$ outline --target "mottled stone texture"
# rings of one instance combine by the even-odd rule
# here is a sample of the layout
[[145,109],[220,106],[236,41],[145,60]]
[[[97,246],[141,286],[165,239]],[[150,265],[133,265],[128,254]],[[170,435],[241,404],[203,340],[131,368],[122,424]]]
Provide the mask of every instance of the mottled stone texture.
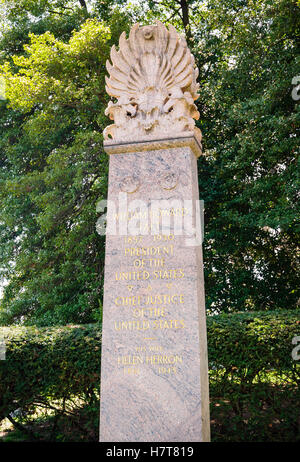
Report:
[[[209,423],[207,351],[203,270],[201,246],[186,246],[186,236],[176,235],[172,238],[157,237],[147,234],[137,238],[137,242],[129,244],[126,236],[107,235],[106,246],[101,383],[100,442],[182,442],[209,441],[210,436]],[[182,200],[198,199],[198,186],[195,138],[191,137],[184,145],[173,138],[158,148],[149,142],[150,150],[141,150],[138,144],[107,146],[107,150],[110,154],[109,187],[109,199],[118,203],[118,193],[127,191],[128,204],[137,199],[143,199],[149,208],[150,201],[155,199]],[[131,254],[136,252],[153,254],[139,256]],[[130,272],[132,280],[124,279]],[[143,264],[142,268],[136,268],[134,264]]]

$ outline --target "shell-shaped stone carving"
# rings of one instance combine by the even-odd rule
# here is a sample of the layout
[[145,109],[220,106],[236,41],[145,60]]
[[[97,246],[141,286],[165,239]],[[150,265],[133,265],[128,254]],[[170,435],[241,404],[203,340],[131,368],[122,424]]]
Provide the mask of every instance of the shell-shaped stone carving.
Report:
[[106,64],[109,75],[106,79],[106,92],[117,101],[110,101],[105,113],[115,122],[104,130],[104,138],[122,141],[164,137],[187,131],[193,131],[195,126],[195,120],[200,117],[194,102],[198,97],[198,91],[199,85],[196,81],[198,73],[193,56],[187,46],[185,39],[179,36],[174,27],[170,25],[168,30],[161,22],[156,21],[156,25],[140,27],[138,23],[133,26],[127,40],[124,32],[120,37],[118,52],[114,45],[111,50],[111,57],[112,65],[108,60]]

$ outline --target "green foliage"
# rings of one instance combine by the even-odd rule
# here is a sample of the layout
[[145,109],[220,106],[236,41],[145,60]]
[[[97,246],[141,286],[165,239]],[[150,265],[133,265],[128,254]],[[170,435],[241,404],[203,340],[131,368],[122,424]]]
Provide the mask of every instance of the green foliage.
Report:
[[292,359],[292,338],[300,333],[300,311],[278,311],[269,313],[259,312],[221,315],[208,318],[208,350],[210,369],[211,420],[214,441],[300,441],[299,404],[300,363]]
[[1,378],[0,391],[0,420],[18,408],[29,409],[35,404],[49,405],[52,400],[66,400],[74,396],[83,397],[86,403],[91,403],[95,398],[95,392],[99,387],[99,381],[101,346],[101,332],[97,325],[86,326],[70,326],[48,329],[38,329],[34,327],[4,328],[0,330],[5,339],[7,349],[6,360],[0,362],[0,374]]
[[[211,422],[213,441],[300,441],[299,415],[299,393],[300,365],[292,359],[292,338],[300,333],[299,311],[278,311],[266,313],[261,312],[245,313],[208,317],[208,350],[210,373]],[[85,429],[80,430],[76,437],[81,440],[85,432],[97,439],[98,414],[97,395],[100,379],[101,332],[97,325],[86,325],[46,329],[30,327],[7,328],[1,329],[6,338],[7,350],[6,361],[0,361],[0,420],[16,409],[20,408],[29,413],[41,405],[50,407],[52,402],[60,400],[64,403],[75,396],[80,397],[86,406],[81,412],[88,412]],[[63,441],[70,436],[60,434]],[[60,408],[57,412],[64,415],[64,409]],[[69,416],[70,426],[73,419]]]
[[200,75],[201,96],[199,101],[205,153],[199,161],[200,196],[205,200],[206,222],[206,232],[204,246],[204,259],[206,267],[206,289],[208,308],[222,312],[237,310],[295,308],[299,299],[299,281],[296,269],[298,265],[297,248],[299,237],[299,204],[297,200],[299,188],[299,148],[297,138],[299,131],[299,105],[292,98],[292,77],[298,74],[299,50],[299,12],[296,3],[284,0],[252,2],[212,1],[208,3],[199,24],[207,24],[196,32],[195,45],[201,70]]
[[56,39],[53,33],[47,32],[40,35],[30,34],[30,43],[24,46],[25,54],[12,56],[11,62],[6,61],[1,68],[6,80],[8,104],[2,104],[3,110],[0,115],[0,132],[4,133],[0,141],[1,157],[3,168],[0,175],[0,194],[2,205],[0,224],[1,229],[2,277],[9,281],[0,311],[0,323],[6,325],[23,320],[31,324],[47,325],[73,323],[85,323],[97,320],[100,315],[104,257],[104,240],[96,233],[95,226],[97,220],[96,207],[97,201],[107,196],[107,171],[108,159],[102,148],[102,132],[106,122],[104,110],[108,100],[104,88],[105,63],[112,45],[126,26],[126,16],[120,17],[116,12],[110,22],[110,27],[94,19],[87,19],[78,31],[74,31],[66,42]]
[[175,25],[178,30],[185,32],[199,68],[200,98],[197,103],[201,114],[199,125],[203,133],[204,155],[198,161],[200,194],[205,203],[205,225],[204,258],[207,308],[210,313],[295,308],[299,299],[297,265],[298,226],[299,154],[297,135],[299,128],[299,104],[291,98],[293,76],[298,75],[299,53],[299,12],[296,2],[288,0],[260,1],[210,0],[204,4],[198,0],[161,2],[118,2],[111,0],[89,2],[52,0],[15,2],[3,0],[7,18],[0,39],[0,65],[7,82],[7,102],[0,101],[0,255],[1,259],[0,276],[8,282],[0,308],[0,325],[18,323],[46,325],[93,322],[98,319],[101,305],[104,258],[104,241],[95,231],[97,201],[107,196],[107,158],[102,149],[102,130],[108,123],[104,110],[108,100],[104,88],[105,63],[111,47],[123,30],[128,30],[133,20],[148,23],[157,18]]
[[[84,111],[90,106],[95,110],[99,105],[103,96],[105,65],[109,52],[109,45],[110,33],[109,29],[95,20],[87,20],[77,33],[75,31],[67,44],[55,38],[53,34],[48,32],[38,36],[30,34],[30,44],[24,46],[25,56],[12,56],[12,66],[7,62],[3,67],[3,73],[6,83],[6,94],[12,108],[25,112],[30,112],[37,104],[42,104],[45,111],[48,107],[75,107]],[[29,130],[33,137],[43,134],[46,124],[51,123],[43,113],[39,114],[43,119],[40,123],[40,133],[33,129]],[[13,70],[18,69],[18,74]]]
[[209,358],[211,365],[215,365],[218,369],[222,366],[224,373],[223,377],[228,378],[228,370],[232,381],[236,380],[251,384],[256,377],[265,371],[276,370],[279,375],[283,373],[293,381],[299,379],[297,364],[291,357],[292,343],[292,338],[299,333],[300,325],[300,311],[281,310],[270,312],[255,312],[217,315],[208,318],[208,340]]

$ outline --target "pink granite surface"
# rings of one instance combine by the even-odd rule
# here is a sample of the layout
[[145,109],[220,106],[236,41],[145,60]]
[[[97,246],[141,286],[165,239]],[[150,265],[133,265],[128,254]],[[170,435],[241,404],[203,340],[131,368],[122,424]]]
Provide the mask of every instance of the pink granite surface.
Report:
[[[188,442],[209,440],[208,386],[203,270],[201,247],[186,246],[186,236],[176,236],[170,241],[154,240],[154,236],[148,234],[137,238],[139,242],[129,243],[124,236],[106,236],[106,256],[103,319],[103,343],[102,350],[101,385],[100,442]],[[187,146],[156,150],[110,155],[109,192],[108,199],[118,201],[118,193],[127,191],[128,204],[137,199],[141,199],[149,205],[151,200],[158,199],[179,200],[198,199],[197,159],[191,148]],[[129,273],[136,279],[124,280],[124,273]],[[130,255],[135,252],[153,254],[142,256]],[[134,262],[145,266],[136,269]]]

